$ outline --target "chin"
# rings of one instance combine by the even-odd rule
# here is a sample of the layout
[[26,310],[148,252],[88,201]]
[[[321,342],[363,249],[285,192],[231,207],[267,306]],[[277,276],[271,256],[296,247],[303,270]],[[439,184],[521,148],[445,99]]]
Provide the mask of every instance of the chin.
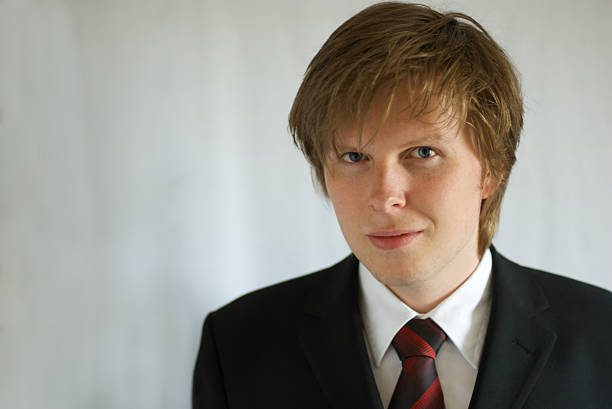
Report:
[[401,252],[390,252],[387,254],[367,254],[362,258],[356,252],[357,257],[368,269],[377,280],[388,286],[403,286],[426,280],[428,273],[426,269],[423,265],[423,260],[417,259]]

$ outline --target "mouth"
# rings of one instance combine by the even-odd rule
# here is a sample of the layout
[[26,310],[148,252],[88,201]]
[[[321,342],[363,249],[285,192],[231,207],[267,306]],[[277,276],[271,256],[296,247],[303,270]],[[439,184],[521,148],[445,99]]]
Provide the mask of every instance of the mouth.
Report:
[[392,230],[380,231],[367,234],[367,236],[371,243],[377,248],[383,250],[391,250],[406,246],[416,239],[424,231]]

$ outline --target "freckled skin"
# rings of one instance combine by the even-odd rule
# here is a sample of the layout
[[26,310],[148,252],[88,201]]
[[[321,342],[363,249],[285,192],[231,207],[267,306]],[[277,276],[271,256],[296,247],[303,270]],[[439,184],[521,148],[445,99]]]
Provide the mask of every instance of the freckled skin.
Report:
[[[353,252],[377,279],[388,287],[401,299],[418,312],[428,312],[456,289],[473,272],[479,261],[478,246],[478,228],[481,200],[491,193],[492,184],[488,179],[482,180],[482,169],[478,157],[470,145],[466,129],[435,110],[413,120],[403,108],[409,103],[400,95],[383,126],[379,127],[383,104],[376,104],[365,119],[363,140],[368,140],[378,130],[374,139],[360,150],[358,127],[347,126],[338,133],[337,143],[341,158],[331,152],[325,164],[325,180],[328,193],[344,236]],[[391,230],[421,231],[408,245],[393,250],[382,250],[373,245],[367,234]],[[362,155],[346,154],[359,151]]]

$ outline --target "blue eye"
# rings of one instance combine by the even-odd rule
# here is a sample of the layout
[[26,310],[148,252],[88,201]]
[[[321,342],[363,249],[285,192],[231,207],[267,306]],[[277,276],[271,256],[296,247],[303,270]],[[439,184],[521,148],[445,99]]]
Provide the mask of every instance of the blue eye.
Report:
[[348,152],[342,155],[342,159],[346,161],[351,163],[355,163],[360,161],[364,159],[364,154],[360,152]]
[[436,155],[436,153],[432,148],[428,147],[417,147],[413,152],[413,156],[415,156],[419,158],[424,159],[430,158]]

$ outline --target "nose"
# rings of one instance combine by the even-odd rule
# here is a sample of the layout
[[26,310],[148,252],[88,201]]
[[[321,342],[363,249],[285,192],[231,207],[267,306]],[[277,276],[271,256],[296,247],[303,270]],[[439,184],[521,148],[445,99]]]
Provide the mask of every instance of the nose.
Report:
[[374,211],[381,212],[390,212],[396,209],[403,208],[406,204],[406,195],[409,182],[406,170],[400,163],[393,164],[382,164],[373,169],[372,175],[370,198],[370,206]]

